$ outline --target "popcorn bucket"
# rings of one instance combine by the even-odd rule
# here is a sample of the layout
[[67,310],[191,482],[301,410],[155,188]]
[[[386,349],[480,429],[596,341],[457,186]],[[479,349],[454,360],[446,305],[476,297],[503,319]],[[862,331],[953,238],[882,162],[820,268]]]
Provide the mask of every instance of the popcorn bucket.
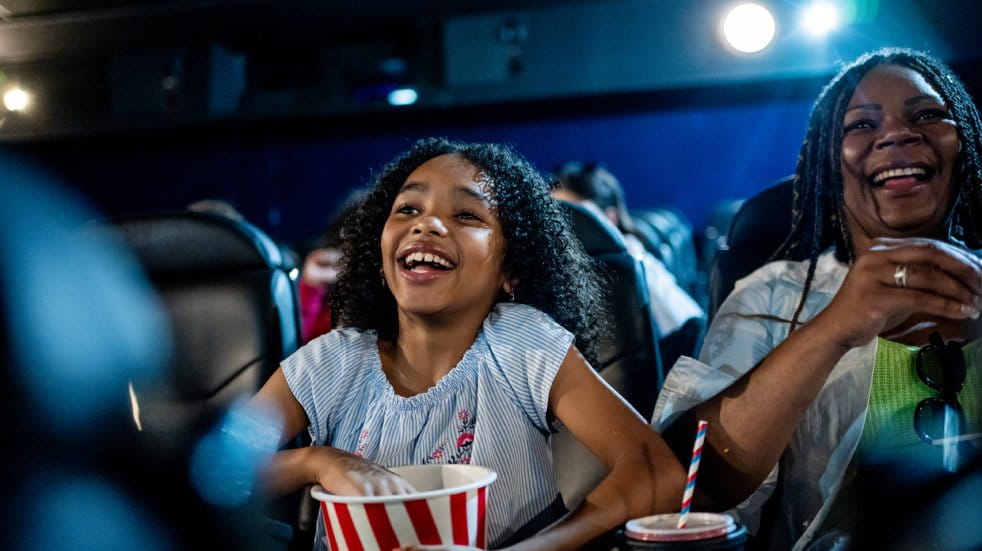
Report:
[[310,493],[319,502],[328,542],[332,551],[360,550],[369,551],[388,551],[405,545],[463,545],[486,548],[486,530],[487,488],[497,477],[496,473],[483,467],[468,465],[417,465],[391,468],[391,470],[404,478],[416,489],[418,493],[392,496],[340,496],[327,493],[318,485]]

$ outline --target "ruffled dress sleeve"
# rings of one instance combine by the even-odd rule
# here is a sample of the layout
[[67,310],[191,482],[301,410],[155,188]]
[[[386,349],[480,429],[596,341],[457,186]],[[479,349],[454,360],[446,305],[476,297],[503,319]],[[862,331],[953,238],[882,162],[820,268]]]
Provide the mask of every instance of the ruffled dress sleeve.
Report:
[[484,322],[483,330],[491,355],[490,367],[510,389],[510,394],[522,410],[541,432],[549,432],[548,409],[549,394],[554,379],[574,340],[574,336],[544,313],[530,306],[521,304],[503,303],[497,306]]
[[347,328],[333,331],[311,341],[282,362],[281,367],[291,392],[304,409],[309,421],[309,430],[312,441],[318,445],[331,441],[330,427],[335,425],[334,421],[352,390],[360,386],[355,379],[364,379],[369,372],[364,366],[377,352],[374,335]]

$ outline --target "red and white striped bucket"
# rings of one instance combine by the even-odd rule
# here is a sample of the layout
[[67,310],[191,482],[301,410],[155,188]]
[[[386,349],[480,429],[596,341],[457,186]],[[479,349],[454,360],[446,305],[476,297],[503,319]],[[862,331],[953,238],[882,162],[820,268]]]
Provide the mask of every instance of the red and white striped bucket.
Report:
[[496,473],[486,468],[470,465],[421,465],[391,468],[416,488],[417,493],[397,496],[340,496],[327,493],[318,485],[310,492],[319,502],[331,551],[388,551],[405,545],[462,545],[486,548],[486,530],[487,488],[497,477]]

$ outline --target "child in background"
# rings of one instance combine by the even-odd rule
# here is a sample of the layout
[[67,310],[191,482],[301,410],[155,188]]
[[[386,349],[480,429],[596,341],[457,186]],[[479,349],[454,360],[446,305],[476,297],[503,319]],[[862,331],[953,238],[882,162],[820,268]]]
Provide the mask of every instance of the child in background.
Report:
[[[684,480],[682,467],[657,433],[598,377],[588,363],[594,356],[592,339],[603,328],[600,292],[589,260],[573,237],[545,182],[525,160],[504,146],[423,139],[384,168],[367,198],[342,233],[343,268],[331,304],[337,329],[309,343],[283,363],[254,399],[258,407],[271,407],[283,416],[282,441],[308,428],[315,446],[278,452],[266,469],[264,480],[270,493],[286,493],[313,482],[336,494],[371,495],[409,492],[412,488],[385,467],[431,463],[469,463],[489,467],[500,476],[489,492],[488,540],[492,546],[537,549],[578,547],[633,517],[677,509]],[[566,512],[553,475],[548,437],[560,422],[610,470],[608,475],[570,516],[555,524]],[[324,546],[320,522],[316,546]]]
[[346,199],[342,207],[329,222],[322,235],[315,241],[312,249],[305,255],[299,285],[303,339],[304,344],[317,337],[330,331],[332,327],[331,319],[330,296],[337,281],[342,255],[340,250],[341,230],[347,219],[355,213],[365,193],[357,190]]

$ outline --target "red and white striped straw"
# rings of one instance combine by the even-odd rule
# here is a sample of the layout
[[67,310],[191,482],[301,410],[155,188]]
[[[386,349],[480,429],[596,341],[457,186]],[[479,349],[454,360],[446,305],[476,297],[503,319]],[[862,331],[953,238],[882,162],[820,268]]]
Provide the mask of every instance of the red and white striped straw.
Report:
[[685,487],[681,509],[678,520],[677,528],[681,529],[686,527],[688,514],[690,512],[696,479],[708,425],[705,420],[698,420],[698,426],[688,473],[687,482]]

